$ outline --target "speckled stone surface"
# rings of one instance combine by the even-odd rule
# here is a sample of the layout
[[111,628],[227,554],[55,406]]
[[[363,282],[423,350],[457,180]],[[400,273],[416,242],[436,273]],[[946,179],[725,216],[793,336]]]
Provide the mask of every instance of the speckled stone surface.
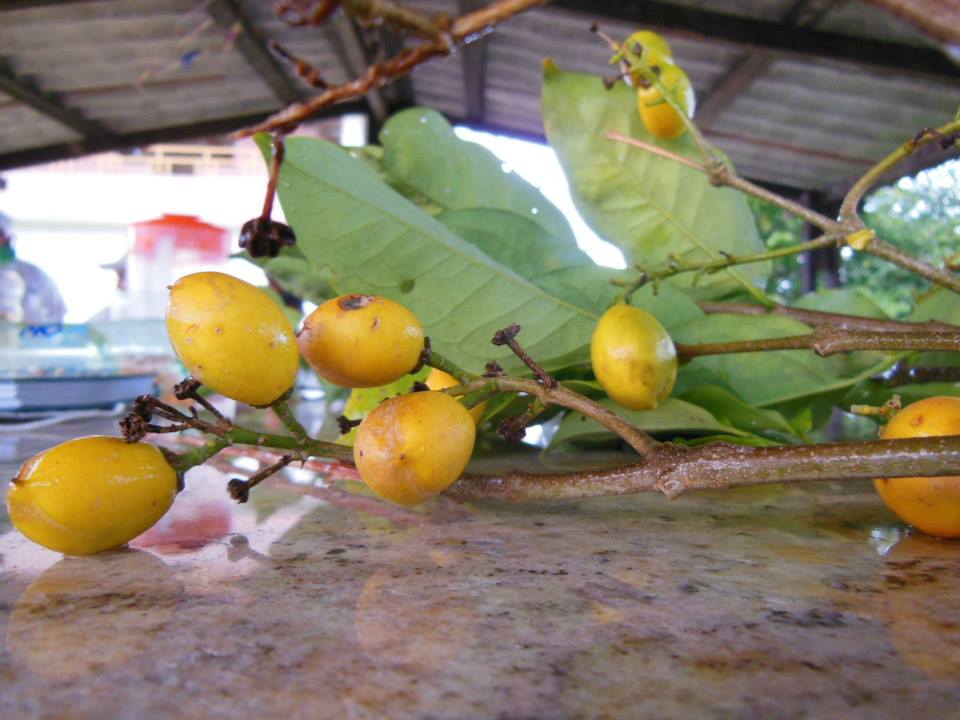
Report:
[[[884,509],[868,484],[768,488],[697,494],[670,501],[655,495],[568,503],[455,505],[441,500],[413,513],[323,490],[260,487],[247,506],[233,506],[222,491],[229,476],[212,467],[195,472],[170,516],[131,550],[69,560],[28,543],[0,516],[0,718],[647,718],[960,718],[960,544],[913,536]],[[0,470],[6,479],[27,454],[90,429],[65,426],[24,437],[0,436]]]

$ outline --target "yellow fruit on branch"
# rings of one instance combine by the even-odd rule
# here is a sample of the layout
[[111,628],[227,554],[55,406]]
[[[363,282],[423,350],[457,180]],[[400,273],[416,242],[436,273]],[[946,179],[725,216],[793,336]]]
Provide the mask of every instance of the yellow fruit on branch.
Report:
[[[886,505],[905,522],[930,535],[953,538],[960,537],[960,476],[942,477],[913,477],[876,479],[873,484]],[[917,401],[899,411],[886,426],[880,436],[885,439],[960,435],[960,396],[938,396]]]
[[362,479],[378,495],[397,504],[413,506],[443,491],[461,475],[472,454],[476,432],[474,419],[462,404],[448,394],[434,391],[423,391],[392,398],[382,403],[367,416],[357,430],[354,448],[354,461]]
[[357,388],[377,387],[391,383],[410,372],[417,366],[424,347],[424,333],[416,316],[404,306],[386,298],[370,295],[352,294],[335,298],[320,305],[306,318],[298,339],[300,352],[317,374],[330,382],[344,387]]
[[30,539],[47,548],[70,555],[86,555],[120,547],[153,526],[169,509],[178,490],[178,475],[159,448],[146,443],[127,443],[118,437],[91,436],[71,440],[37,454],[25,462],[10,485],[7,496],[8,511],[14,526]]
[[216,392],[239,401],[259,406],[271,404],[292,388],[299,368],[299,357],[294,329],[281,308],[266,292],[246,282],[222,273],[202,272],[181,277],[171,288],[166,318],[168,334],[175,351],[192,376]]
[[[675,109],[666,101],[658,87],[652,85],[648,87],[640,87],[637,92],[637,104],[642,123],[647,130],[656,137],[664,139],[677,139],[686,131],[683,120]],[[692,117],[695,107],[695,99],[690,79],[681,68],[671,63],[665,63],[660,66],[659,79],[664,88],[677,101],[688,117]]]
[[675,346],[666,330],[655,317],[643,309],[624,304],[617,304],[606,311],[598,323],[591,340],[591,361],[595,375],[606,393],[619,404],[630,410],[653,410],[672,392],[677,372],[677,356]]

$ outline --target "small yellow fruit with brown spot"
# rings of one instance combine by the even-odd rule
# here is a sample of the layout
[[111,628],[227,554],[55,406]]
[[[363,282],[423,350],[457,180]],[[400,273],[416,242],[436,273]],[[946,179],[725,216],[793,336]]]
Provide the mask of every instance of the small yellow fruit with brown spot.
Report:
[[653,410],[672,392],[677,372],[677,356],[675,346],[666,330],[653,315],[642,309],[624,304],[618,304],[606,311],[598,323],[591,340],[591,361],[595,375],[607,394],[623,407],[632,410]]
[[71,555],[93,554],[121,546],[152,527],[169,509],[178,490],[178,475],[158,448],[147,443],[126,443],[121,437],[91,436],[74,439],[37,454],[25,462],[10,485],[7,496],[8,513],[15,527],[31,540],[49,549]]
[[[951,538],[960,537],[960,476],[942,477],[917,477],[876,479],[873,484],[887,506],[903,520],[930,535]],[[960,435],[960,397],[938,396],[917,401],[899,411],[886,426],[880,436],[885,439]]]
[[175,351],[192,376],[217,393],[253,405],[268,405],[286,393],[294,384],[299,367],[299,357],[294,329],[279,305],[263,290],[232,276],[216,272],[201,272],[182,277],[171,287],[166,319],[168,334]]
[[378,495],[397,504],[411,506],[424,501],[443,491],[463,473],[473,451],[476,431],[473,417],[456,399],[444,393],[433,391],[423,391],[392,398],[382,403],[367,416],[357,430],[354,448],[354,461],[363,481]]
[[378,387],[395,381],[412,371],[417,365],[424,346],[424,332],[416,316],[403,305],[383,297],[359,294],[351,294],[335,298],[320,305],[306,319],[298,338],[300,353],[320,376],[334,384],[352,388]]
[[[425,384],[432,390],[441,390],[452,387],[462,384],[451,375],[443,371],[433,367],[425,380]],[[475,422],[479,423],[486,408],[485,400],[469,410],[470,414],[474,417]]]

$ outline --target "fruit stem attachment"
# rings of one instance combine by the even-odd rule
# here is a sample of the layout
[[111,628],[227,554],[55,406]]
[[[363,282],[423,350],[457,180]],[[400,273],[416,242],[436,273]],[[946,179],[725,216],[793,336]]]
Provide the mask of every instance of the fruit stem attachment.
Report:
[[508,376],[496,376],[478,379],[464,385],[447,389],[450,394],[468,396],[474,392],[495,387],[498,391],[524,393],[533,397],[545,407],[553,404],[577,411],[618,435],[641,455],[645,455],[661,444],[632,424],[588,398],[559,384],[552,387],[548,387],[535,380]]
[[290,407],[287,394],[280,399],[271,404],[271,408],[284,425],[292,434],[299,444],[304,445],[311,441],[311,438],[306,430],[298,420]]
[[478,376],[467,371],[460,367],[455,363],[439,353],[432,348],[429,338],[425,338],[424,349],[421,355],[421,360],[419,365],[411,372],[417,372],[423,366],[428,366],[442,371],[452,376],[459,382],[463,384],[476,380]]

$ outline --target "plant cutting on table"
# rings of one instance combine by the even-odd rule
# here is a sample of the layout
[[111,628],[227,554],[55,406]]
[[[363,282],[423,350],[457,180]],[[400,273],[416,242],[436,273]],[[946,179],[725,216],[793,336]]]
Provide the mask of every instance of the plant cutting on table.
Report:
[[[615,78],[567,72],[548,59],[543,64],[542,109],[547,138],[559,157],[579,211],[598,234],[620,247],[632,267],[621,271],[595,266],[578,248],[565,218],[536,189],[503,168],[490,152],[458,138],[442,115],[419,107],[396,114],[381,129],[378,145],[348,149],[314,138],[288,137],[299,123],[335,102],[363,95],[539,2],[503,0],[458,18],[434,18],[391,3],[346,2],[282,3],[281,17],[294,25],[321,25],[338,6],[361,22],[382,21],[409,32],[421,42],[371,67],[356,81],[332,87],[240,134],[255,134],[271,170],[263,212],[244,226],[240,244],[280,289],[318,303],[299,334],[268,293],[228,276],[208,272],[187,276],[172,286],[167,321],[171,343],[191,375],[174,389],[183,406],[141,396],[122,425],[123,439],[82,439],[38,454],[21,469],[7,498],[14,524],[28,537],[55,550],[83,554],[123,545],[158,519],[181,474],[234,446],[276,453],[258,473],[229,482],[229,495],[243,503],[258,483],[293,462],[353,465],[373,492],[400,505],[414,505],[441,493],[458,500],[563,499],[656,490],[672,498],[687,490],[792,481],[875,479],[881,496],[904,520],[935,536],[960,537],[960,401],[955,396],[960,375],[960,276],[895,248],[862,223],[859,202],[881,176],[924,145],[956,146],[960,120],[920,130],[850,187],[837,218],[827,217],[747,181],[702,135],[693,120],[693,90],[663,37],[643,30],[621,42],[595,30],[610,45]],[[872,306],[860,315],[834,312],[835,296],[819,294],[788,307],[763,291],[772,260],[836,244],[892,262],[928,282],[911,318],[894,321]],[[547,474],[462,475],[477,443],[494,435],[516,443],[530,426],[552,419],[560,423],[549,447],[625,443],[638,457],[614,468]],[[337,443],[310,437],[288,405],[301,357],[328,383],[352,389]],[[125,457],[140,481],[123,492],[142,496],[141,523],[126,523],[90,508],[111,504],[117,490],[109,473],[90,472],[89,447],[103,445]],[[814,240],[771,250],[763,246],[746,200],[748,194],[774,204],[822,231]],[[860,415],[891,419],[880,440],[814,443],[834,408],[848,409],[866,397],[884,405],[855,408]],[[238,425],[215,410],[201,387],[276,413],[287,433],[263,433]],[[910,385],[911,406],[897,412],[892,373],[932,368],[939,383]],[[148,435],[187,432],[207,438],[190,449],[153,450]],[[289,227],[270,219],[275,195],[280,198]],[[319,73],[283,50],[304,77],[318,81]]]

